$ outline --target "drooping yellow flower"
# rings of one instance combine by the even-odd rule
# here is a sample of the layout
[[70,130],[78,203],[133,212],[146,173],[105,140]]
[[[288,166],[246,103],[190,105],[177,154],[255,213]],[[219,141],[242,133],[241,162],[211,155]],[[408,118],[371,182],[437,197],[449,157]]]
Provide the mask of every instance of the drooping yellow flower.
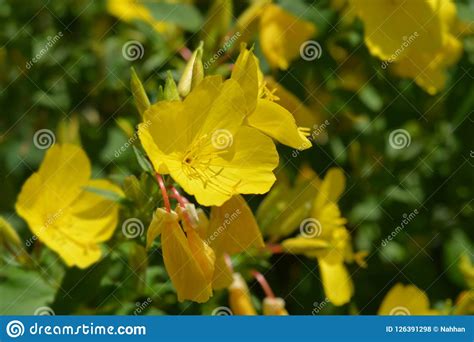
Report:
[[324,179],[318,186],[318,192],[314,200],[311,212],[311,217],[303,221],[300,227],[300,235],[283,241],[282,246],[286,251],[296,254],[303,254],[309,257],[314,257],[318,260],[324,291],[329,300],[335,305],[342,305],[348,302],[354,293],[353,284],[344,262],[352,261],[354,257],[350,242],[350,235],[345,227],[346,221],[342,216],[338,207],[337,202],[345,187],[345,178],[342,170],[333,168],[328,171]]
[[285,307],[285,302],[282,298],[278,297],[265,297],[263,301],[263,305],[262,306],[264,315],[277,316],[283,316],[288,315],[288,313]]
[[269,63],[273,68],[277,68],[285,70],[289,68],[289,63],[299,55],[301,45],[315,35],[316,29],[313,24],[286,11],[278,5],[273,4],[269,4],[261,12],[260,26],[259,30],[260,32],[259,37],[262,50]]
[[184,215],[189,215],[189,211],[183,210],[181,217],[181,225],[179,215],[173,211],[169,212],[161,208],[157,208],[155,214],[147,234],[147,245],[150,246],[152,241],[161,234],[161,240],[164,263],[167,271],[176,290],[179,301],[190,300],[201,303],[206,302],[212,295],[212,281],[214,272],[215,256],[214,252],[200,236],[197,227],[191,226],[187,223]]
[[214,275],[213,286],[216,289],[228,287],[232,279],[230,268],[227,266],[224,258],[225,254],[231,255],[245,251],[252,247],[259,248],[264,248],[264,243],[258,225],[250,208],[241,195],[232,197],[220,207],[212,206],[209,224],[207,231],[207,241],[216,254],[216,266]]
[[262,194],[268,191],[276,179],[272,171],[278,164],[278,154],[272,140],[254,128],[243,125],[246,113],[245,97],[243,91],[235,80],[222,81],[220,76],[206,77],[183,101],[161,101],[151,106],[144,114],[144,123],[139,125],[139,136],[143,146],[157,172],[170,175],[187,193],[195,196],[200,204],[209,206],[222,204],[236,194]]
[[304,130],[299,128],[296,124],[294,116],[286,109],[277,103],[278,98],[273,95],[274,90],[268,89],[266,82],[260,69],[258,60],[251,50],[246,49],[243,44],[241,52],[234,66],[232,73],[231,78],[239,83],[244,92],[246,104],[246,123],[250,126],[256,128],[266,134],[280,142],[291,147],[301,150],[311,147],[311,142],[305,137]]
[[114,193],[121,196],[122,190],[108,181],[103,179],[91,180],[91,168],[89,159],[83,150],[78,146],[66,144],[62,145],[56,144],[48,150],[39,170],[30,177],[24,184],[16,204],[16,209],[18,213],[28,224],[35,237],[60,255],[67,265],[85,268],[98,261],[102,254],[99,244],[110,239],[117,225],[119,208],[118,204],[95,193],[86,191],[85,187],[90,187]]
[[366,44],[372,54],[391,64],[392,69],[398,76],[413,78],[418,85],[432,95],[444,88],[446,80],[446,69],[458,61],[462,52],[462,42],[456,38],[457,23],[456,7],[452,0],[441,0],[437,1],[415,0],[410,1],[396,0],[383,0],[374,2],[369,0],[352,0],[352,4],[364,24]]
[[430,309],[429,299],[425,293],[414,285],[405,285],[398,283],[389,291],[383,300],[378,312],[379,315],[436,315],[441,314],[436,310]]
[[238,273],[233,273],[233,281],[229,288],[229,304],[232,311],[234,315],[257,315],[256,311],[252,303],[249,290],[247,285],[245,281],[242,276]]

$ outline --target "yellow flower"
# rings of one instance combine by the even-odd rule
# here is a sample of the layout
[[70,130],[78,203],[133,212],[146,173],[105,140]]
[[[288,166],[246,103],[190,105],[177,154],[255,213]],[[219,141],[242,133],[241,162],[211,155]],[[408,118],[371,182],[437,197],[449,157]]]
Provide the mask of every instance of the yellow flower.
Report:
[[62,145],[56,144],[48,150],[39,170],[28,179],[23,186],[16,204],[16,209],[19,215],[26,220],[35,237],[60,255],[67,265],[85,268],[98,261],[102,254],[99,244],[110,239],[117,225],[119,207],[117,203],[84,189],[90,187],[122,195],[121,189],[104,179],[91,180],[91,167],[88,157],[80,147],[68,144]]
[[383,0],[374,2],[370,0],[351,0],[358,15],[364,23],[366,44],[372,54],[383,60],[393,64],[393,70],[398,76],[413,78],[417,84],[431,94],[435,94],[444,87],[446,80],[446,69],[457,62],[461,55],[462,49],[462,44],[455,35],[457,27],[456,6],[451,0],[441,0],[437,1],[415,0],[408,1],[398,0]]
[[234,315],[257,315],[256,311],[252,303],[249,290],[247,285],[245,281],[239,273],[233,273],[233,281],[229,288],[229,304],[232,311]]
[[236,194],[262,194],[267,192],[276,180],[272,171],[278,164],[278,154],[272,140],[254,128],[243,125],[246,112],[245,97],[238,83],[231,79],[223,83],[220,76],[206,77],[183,101],[161,101],[151,106],[144,114],[144,123],[139,125],[139,136],[143,146],[157,172],[170,175],[187,193],[194,195],[200,204],[209,206],[222,204]]
[[276,297],[266,297],[263,301],[263,315],[278,316],[282,315],[280,316],[288,315],[288,313],[285,307],[285,302],[282,298]]
[[269,90],[260,69],[258,60],[251,50],[247,50],[243,44],[241,52],[234,66],[231,77],[238,82],[244,92],[246,103],[246,123],[250,126],[256,128],[266,134],[280,142],[291,147],[301,150],[311,147],[311,142],[307,139],[303,133],[304,129],[300,129],[296,124],[295,119],[291,113],[275,101],[279,99],[273,95],[274,90]]
[[262,50],[269,63],[273,68],[277,68],[285,70],[289,68],[289,63],[299,55],[301,45],[315,35],[316,29],[313,24],[289,13],[282,8],[273,4],[269,4],[261,11],[260,26],[260,32],[259,37]]
[[394,286],[387,294],[383,300],[378,312],[379,315],[436,315],[441,314],[436,310],[431,310],[429,300],[424,292],[413,285],[404,285],[399,283]]
[[286,251],[296,254],[303,254],[309,257],[314,257],[318,259],[324,290],[329,300],[335,305],[342,305],[348,302],[354,293],[353,284],[344,262],[353,260],[354,256],[350,244],[350,236],[345,226],[346,220],[341,215],[337,202],[345,187],[345,178],[342,169],[330,169],[323,180],[318,186],[318,192],[314,200],[311,212],[311,218],[304,220],[300,226],[300,235],[294,238],[287,239],[282,242],[282,246]]

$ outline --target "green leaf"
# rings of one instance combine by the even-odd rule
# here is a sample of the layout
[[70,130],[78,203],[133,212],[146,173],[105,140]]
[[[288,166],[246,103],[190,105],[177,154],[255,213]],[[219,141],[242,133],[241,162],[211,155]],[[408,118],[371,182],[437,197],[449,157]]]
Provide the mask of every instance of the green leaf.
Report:
[[144,4],[150,10],[153,17],[157,20],[172,23],[186,30],[194,32],[200,29],[203,22],[203,18],[200,12],[193,6],[188,4],[170,3],[150,3],[148,2]]
[[155,172],[154,171],[153,167],[146,157],[142,154],[140,150],[134,146],[133,145],[133,149],[135,153],[137,160],[141,168],[146,172],[153,174]]
[[0,269],[0,315],[33,315],[36,309],[50,305],[54,297],[56,290],[54,286],[46,281],[36,272],[11,266],[7,266]]
[[138,111],[139,112],[142,117],[143,113],[150,107],[150,102],[147,96],[143,85],[133,67],[131,69],[131,88],[132,92]]

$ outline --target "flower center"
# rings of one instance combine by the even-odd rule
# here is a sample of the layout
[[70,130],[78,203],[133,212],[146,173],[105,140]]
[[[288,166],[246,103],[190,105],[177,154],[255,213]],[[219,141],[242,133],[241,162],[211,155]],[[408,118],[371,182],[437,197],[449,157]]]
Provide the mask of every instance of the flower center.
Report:
[[[217,150],[212,145],[211,138],[206,134],[205,134],[193,142],[186,151],[183,156],[182,163],[182,168],[185,175],[192,180],[198,180],[202,182],[204,188],[208,187],[221,193],[228,195],[235,193],[235,188],[239,183],[222,176],[223,167],[212,165],[212,162],[220,155],[228,152],[226,149],[222,150]],[[219,181],[216,181],[216,177],[220,176]]]

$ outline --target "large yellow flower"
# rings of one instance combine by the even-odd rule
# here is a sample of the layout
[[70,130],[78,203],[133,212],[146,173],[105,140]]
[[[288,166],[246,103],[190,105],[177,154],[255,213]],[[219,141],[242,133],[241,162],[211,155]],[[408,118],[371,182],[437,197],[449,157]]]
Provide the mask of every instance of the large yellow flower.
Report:
[[211,76],[206,78],[182,101],[161,101],[151,106],[144,114],[144,123],[139,125],[139,137],[157,172],[168,174],[188,193],[195,196],[197,201],[204,206],[220,205],[236,194],[262,194],[268,191],[275,181],[275,177],[272,171],[278,164],[278,155],[272,140],[254,128],[243,125],[246,113],[246,104],[244,94],[238,83],[234,79],[223,82],[220,76]]
[[266,82],[260,69],[258,60],[251,50],[247,50],[244,45],[234,66],[231,77],[239,83],[245,94],[246,108],[246,123],[250,126],[256,128],[280,142],[291,147],[301,150],[311,147],[311,142],[305,137],[304,130],[299,128],[296,124],[295,119],[289,111],[277,103],[278,98],[273,95],[274,90],[268,89]]
[[413,285],[404,285],[399,283],[394,286],[387,294],[383,300],[378,312],[379,315],[437,315],[441,313],[436,310],[430,309],[430,305],[428,297],[424,292]]
[[118,204],[95,193],[85,190],[86,186],[122,195],[121,189],[104,179],[91,180],[91,168],[89,160],[84,151],[79,146],[64,144],[66,145],[55,145],[48,150],[39,170],[26,181],[17,200],[16,207],[18,214],[26,220],[35,237],[60,255],[68,266],[77,266],[81,268],[86,268],[100,259],[102,253],[99,244],[110,239],[117,225],[119,205]]
[[337,202],[345,187],[345,179],[342,169],[330,169],[318,187],[318,193],[315,198],[311,213],[311,218],[304,220],[300,227],[301,234],[294,238],[287,239],[282,242],[282,247],[290,253],[301,254],[318,259],[324,290],[329,300],[335,305],[342,305],[350,301],[353,293],[353,284],[344,262],[353,260],[349,233],[344,226],[346,221],[341,215]]

